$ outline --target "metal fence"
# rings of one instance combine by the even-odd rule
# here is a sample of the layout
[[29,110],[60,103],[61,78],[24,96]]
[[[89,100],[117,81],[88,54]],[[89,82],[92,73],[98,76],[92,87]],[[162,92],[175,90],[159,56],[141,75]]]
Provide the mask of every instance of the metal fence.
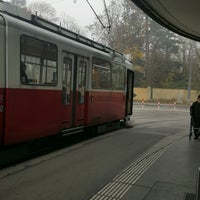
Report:
[[139,109],[146,110],[168,110],[177,111],[175,110],[184,111],[189,111],[190,105],[180,105],[175,103],[175,102],[172,104],[164,104],[159,102],[155,103],[151,103],[142,101],[140,102],[133,102],[133,108],[136,110],[141,110]]

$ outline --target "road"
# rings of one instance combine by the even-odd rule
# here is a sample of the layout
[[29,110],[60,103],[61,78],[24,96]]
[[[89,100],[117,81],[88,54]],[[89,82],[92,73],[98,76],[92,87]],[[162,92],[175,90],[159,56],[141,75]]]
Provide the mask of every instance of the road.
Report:
[[[97,199],[98,192],[121,174],[121,172],[133,165],[134,162],[141,158],[147,152],[151,151],[152,147],[159,146],[162,140],[170,137],[170,141],[179,137],[184,137],[188,132],[189,115],[187,111],[150,110],[140,109],[135,109],[133,117],[135,121],[135,126],[131,128],[117,130],[94,138],[38,158],[24,162],[0,171],[0,199],[3,200],[60,200],[90,200]],[[157,162],[158,158],[152,158],[151,163]],[[134,183],[140,178],[144,174],[140,174],[137,178]],[[146,168],[150,168],[151,166],[145,164]],[[121,199],[124,197],[121,194]],[[146,171],[144,166],[144,171]],[[124,196],[126,191],[124,191]]]

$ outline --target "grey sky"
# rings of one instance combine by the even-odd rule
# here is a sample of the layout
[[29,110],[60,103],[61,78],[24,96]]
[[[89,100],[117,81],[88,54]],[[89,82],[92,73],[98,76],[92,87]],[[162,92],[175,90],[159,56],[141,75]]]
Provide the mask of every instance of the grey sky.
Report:
[[[95,18],[95,16],[92,10],[88,4],[86,0],[49,0],[44,2],[50,3],[55,9],[56,9],[58,17],[62,12],[64,12],[68,15],[74,18],[78,24],[79,25],[82,27],[83,27],[90,24]],[[102,13],[102,12],[104,8],[103,0],[88,0],[89,2],[97,13],[98,14]],[[27,4],[29,4],[35,0],[26,0]],[[106,4],[108,4],[110,0],[106,0]]]
[[[84,32],[84,35],[90,38],[91,36],[89,32],[84,29],[84,27],[92,23],[93,21],[96,17],[94,13],[87,2],[87,0],[42,0],[44,1],[51,4],[56,10],[58,16],[59,16],[64,13],[63,12],[67,15],[68,15],[74,19],[76,24],[77,24],[81,27]],[[104,5],[103,0],[88,0],[91,5],[97,14],[97,15],[102,14],[102,13],[104,9]],[[26,0],[27,4],[31,4],[29,3],[36,1],[40,1],[38,0]],[[110,1],[111,0],[106,0],[106,4],[108,5]],[[7,2],[10,2],[10,0],[7,0]]]

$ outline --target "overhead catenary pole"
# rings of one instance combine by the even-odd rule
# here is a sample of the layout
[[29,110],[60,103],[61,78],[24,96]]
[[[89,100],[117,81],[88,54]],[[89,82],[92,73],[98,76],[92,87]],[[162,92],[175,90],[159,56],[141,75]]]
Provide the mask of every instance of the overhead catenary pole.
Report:
[[193,54],[193,43],[191,40],[190,42],[189,57],[189,64],[188,68],[189,66],[188,81],[188,93],[187,97],[188,103],[190,101],[191,97],[191,90],[192,76],[192,70],[193,62],[192,64]]

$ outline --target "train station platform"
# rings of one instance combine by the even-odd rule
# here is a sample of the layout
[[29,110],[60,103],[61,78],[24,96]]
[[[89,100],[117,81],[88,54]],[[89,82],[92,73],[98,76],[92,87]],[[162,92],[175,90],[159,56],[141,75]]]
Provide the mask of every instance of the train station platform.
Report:
[[129,166],[125,169],[95,195],[89,200],[108,199],[135,200],[196,200],[196,192],[198,176],[198,167],[200,167],[200,161],[199,157],[200,149],[200,140],[189,139],[188,135],[184,134],[175,135],[175,133],[173,136],[169,136],[160,141]]
[[[189,139],[187,127],[188,117],[179,118],[184,114],[181,112],[174,115],[170,114],[168,118],[170,122],[163,119],[157,123],[152,123],[147,117],[148,127],[146,123],[146,128],[145,130],[142,116],[135,128],[118,130],[109,134],[103,135],[73,146],[40,157],[0,171],[0,199],[13,200],[24,199],[35,200],[33,199],[63,200],[61,199],[82,200],[196,200],[197,184],[198,169],[200,166],[200,140]],[[184,126],[173,127],[179,123]],[[168,127],[168,122],[172,127]]]
[[[175,200],[200,200],[200,195],[197,199],[196,197],[198,181],[198,169],[200,166],[200,140],[189,139],[188,135],[179,136],[173,140],[175,138],[171,138],[172,142],[166,143],[165,147],[161,147],[161,150],[167,147],[166,151],[152,164],[147,170],[141,169],[145,171],[139,178],[122,198],[124,200]],[[156,154],[159,150],[155,150]],[[155,154],[155,152],[152,153]]]

